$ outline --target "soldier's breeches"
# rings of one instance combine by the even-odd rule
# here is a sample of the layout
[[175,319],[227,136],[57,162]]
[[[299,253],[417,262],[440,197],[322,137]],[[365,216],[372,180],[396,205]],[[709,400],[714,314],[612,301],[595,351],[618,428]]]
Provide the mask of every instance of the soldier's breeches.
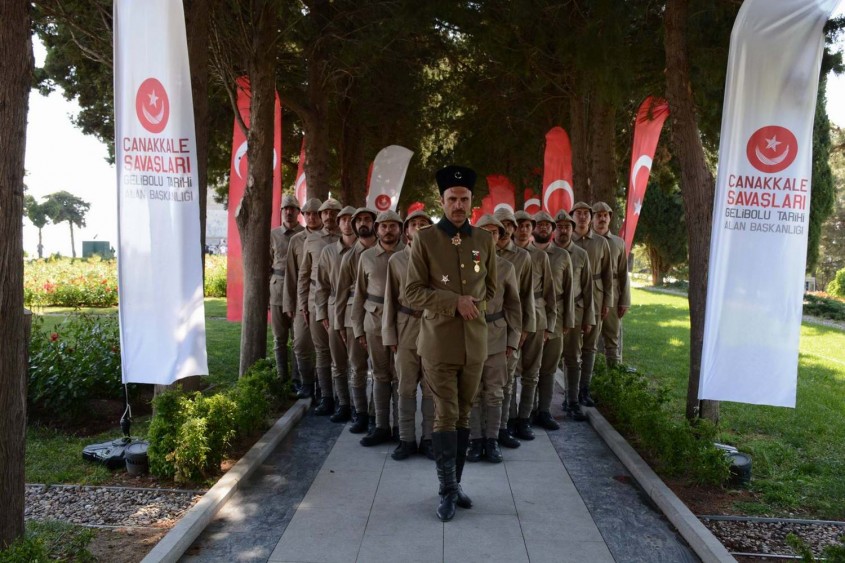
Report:
[[543,341],[544,335],[544,331],[539,331],[536,333],[529,334],[525,342],[521,351],[522,358],[521,373],[521,391],[518,403],[518,407],[517,418],[528,418],[533,408],[534,396],[538,381],[544,345]]
[[518,350],[513,352],[507,361],[508,375],[507,380],[503,388],[503,397],[501,415],[500,428],[505,429],[507,426],[507,421],[510,416],[512,397],[515,381],[515,376],[517,367],[520,361],[520,357],[521,351]]
[[365,333],[373,369],[373,390],[375,407],[376,425],[380,428],[390,428],[389,420],[393,381],[395,377],[392,359],[393,354],[383,343],[381,336],[373,333]]
[[367,357],[367,352],[358,342],[355,338],[351,326],[344,329],[346,332],[346,345],[351,376],[351,391],[354,408],[359,415],[364,415],[368,412],[367,389],[367,378],[368,374]]
[[[504,388],[508,381],[508,360],[504,352],[488,356],[483,368],[480,387],[474,402],[473,412],[478,411],[477,427],[473,429],[472,438],[496,438],[501,424],[504,394]],[[481,430],[482,422],[484,426],[484,431]]]
[[[417,388],[421,385],[422,391],[423,437],[429,437],[433,421],[433,402],[430,391],[423,380],[421,360],[414,349],[399,347],[395,355],[395,363],[398,379],[400,440],[408,442],[415,441],[415,418],[417,402]],[[428,425],[428,433],[424,432]]]
[[566,379],[567,383],[566,390],[568,402],[577,402],[580,380],[582,334],[579,324],[575,328],[570,330],[563,338],[563,357],[566,370]]
[[550,411],[554,388],[554,378],[562,353],[564,340],[563,337],[550,339],[544,344],[540,371],[537,392],[539,396],[538,409],[541,411]]
[[315,350],[317,368],[331,368],[331,354],[329,346],[329,339],[327,331],[321,322],[316,321],[316,310],[312,309],[309,314],[309,327]]
[[588,352],[595,352],[597,349],[597,344],[602,332],[602,321],[597,318],[596,321],[597,325],[593,326],[589,334],[584,335],[582,345],[582,354]]
[[347,350],[338,332],[334,330],[329,330],[329,344],[332,361],[332,373],[334,392],[336,393],[339,405],[348,405],[350,400],[348,375],[349,371],[349,364]]
[[309,329],[302,314],[298,313],[294,316],[293,323],[293,344],[294,352],[302,381],[305,384],[312,384],[314,380],[313,372],[314,362],[314,346]]
[[611,308],[608,314],[602,324],[602,337],[604,342],[605,352],[608,364],[611,365],[621,362],[620,333],[621,320],[618,317],[616,308]]
[[423,358],[423,368],[425,380],[433,395],[435,406],[434,432],[443,432],[454,431],[458,428],[469,428],[469,416],[473,400],[478,389],[483,368],[483,363],[467,364],[468,365],[438,363]]

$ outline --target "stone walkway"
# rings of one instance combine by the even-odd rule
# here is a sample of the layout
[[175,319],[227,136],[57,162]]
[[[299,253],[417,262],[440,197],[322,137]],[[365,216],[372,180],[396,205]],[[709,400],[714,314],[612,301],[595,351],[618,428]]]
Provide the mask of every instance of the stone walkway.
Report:
[[460,509],[454,520],[443,524],[435,517],[437,481],[433,462],[419,455],[399,463],[388,456],[395,444],[365,449],[344,427],[309,414],[222,509],[181,561],[337,562],[595,562],[697,561],[695,556],[660,513],[653,510],[624,468],[587,423],[569,422],[558,409],[552,411],[563,427],[549,434],[537,428],[537,438],[514,450],[503,449],[505,462],[466,464],[462,486],[475,502],[471,510]]

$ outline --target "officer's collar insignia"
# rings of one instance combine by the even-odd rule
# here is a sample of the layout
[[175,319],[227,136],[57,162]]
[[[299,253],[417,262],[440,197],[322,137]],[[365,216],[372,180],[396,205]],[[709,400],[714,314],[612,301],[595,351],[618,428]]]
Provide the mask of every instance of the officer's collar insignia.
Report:
[[455,246],[460,246],[462,241],[460,235],[461,234],[455,234],[455,236],[451,238],[451,243]]
[[443,275],[441,279],[441,282],[444,283],[449,283],[449,276],[447,275]]

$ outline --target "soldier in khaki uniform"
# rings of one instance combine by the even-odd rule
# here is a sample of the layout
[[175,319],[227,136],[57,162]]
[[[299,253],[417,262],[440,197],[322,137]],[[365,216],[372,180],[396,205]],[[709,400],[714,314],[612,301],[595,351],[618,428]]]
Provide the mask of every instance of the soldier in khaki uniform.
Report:
[[614,269],[613,284],[613,299],[610,305],[608,313],[603,322],[601,334],[603,340],[606,359],[609,366],[617,365],[622,360],[621,339],[621,320],[631,305],[626,247],[624,239],[610,232],[610,226],[612,215],[612,209],[606,202],[597,202],[592,207],[593,214],[592,223],[594,232],[606,238],[609,244],[612,264]]
[[318,266],[316,292],[316,321],[322,323],[328,334],[332,363],[333,387],[338,403],[330,421],[344,423],[351,419],[351,410],[348,375],[349,365],[347,351],[339,331],[345,327],[335,325],[336,319],[335,313],[336,291],[341,259],[353,246],[357,239],[352,228],[352,217],[355,212],[355,207],[347,206],[338,213],[339,241],[325,246],[320,254]]
[[306,202],[302,209],[306,224],[304,229],[292,237],[289,244],[286,260],[283,300],[283,312],[293,320],[294,340],[294,352],[302,384],[298,390],[297,396],[301,398],[310,397],[314,381],[314,355],[315,351],[308,326],[306,317],[298,307],[298,281],[303,255],[304,243],[307,236],[320,230],[322,226],[319,210],[321,203],[319,199],[313,198]]
[[[466,460],[472,463],[484,458],[493,463],[500,463],[502,459],[498,438],[502,416],[504,389],[508,381],[508,359],[518,348],[522,333],[522,310],[515,270],[512,264],[500,256],[496,256],[497,272],[496,294],[489,302],[485,318],[487,325],[487,349],[488,355],[483,368],[480,387],[473,405],[470,418],[470,443]],[[499,239],[507,237],[504,225],[492,215],[486,214],[479,219],[476,226],[491,233],[497,246]]]
[[589,256],[593,277],[593,300],[596,326],[589,334],[585,334],[582,350],[581,373],[579,395],[579,402],[586,407],[595,405],[589,393],[598,341],[602,327],[602,321],[606,317],[613,299],[612,282],[614,274],[609,244],[606,238],[593,232],[591,228],[592,210],[590,206],[582,201],[574,205],[571,215],[576,224],[572,239],[575,244],[586,250]]
[[562,353],[564,336],[574,325],[574,304],[572,292],[572,265],[568,252],[551,243],[556,225],[554,220],[546,211],[539,211],[534,217],[536,223],[533,246],[543,251],[549,256],[556,306],[554,320],[549,320],[547,331],[549,335],[543,346],[537,391],[538,410],[534,422],[547,430],[558,430],[560,426],[551,415],[550,410],[554,388],[554,378]]
[[[368,413],[367,386],[368,368],[367,363],[368,357],[366,347],[360,345],[355,338],[352,319],[352,308],[354,297],[354,285],[356,281],[359,260],[362,253],[376,244],[374,223],[377,216],[376,211],[363,207],[357,209],[352,219],[353,229],[358,238],[351,250],[344,255],[341,261],[336,291],[335,325],[341,327],[339,334],[346,346],[352,376],[351,383],[352,400],[356,414],[354,421],[349,430],[353,433],[365,433],[370,426],[370,417]],[[374,428],[375,421],[373,416],[372,424]]]
[[462,492],[460,485],[469,437],[469,415],[487,355],[487,328],[485,318],[487,303],[495,296],[497,274],[495,248],[492,237],[485,231],[472,227],[468,220],[476,174],[472,169],[458,166],[449,166],[438,171],[436,175],[444,216],[435,226],[419,231],[412,247],[405,290],[410,308],[424,310],[418,342],[418,350],[423,362],[424,375],[435,399],[435,421],[432,436],[440,488],[440,503],[436,513],[443,522],[454,518],[456,506],[471,507],[471,500]]
[[578,396],[581,368],[581,351],[584,335],[591,332],[595,323],[594,317],[592,271],[590,267],[589,256],[585,250],[572,242],[572,236],[575,226],[575,222],[568,213],[562,210],[556,216],[556,228],[555,244],[569,253],[572,273],[571,295],[573,302],[573,329],[564,336],[563,349],[563,358],[566,376],[566,399],[563,405],[564,410],[576,421],[585,421],[586,417],[582,411]]
[[[334,404],[332,384],[331,357],[327,332],[322,323],[316,321],[316,294],[317,272],[320,254],[324,247],[337,241],[339,237],[337,230],[337,216],[342,208],[337,200],[327,199],[319,209],[323,226],[321,230],[307,235],[303,247],[302,261],[299,271],[297,294],[297,306],[306,319],[315,349],[317,378],[321,393],[320,401],[314,412],[316,415],[327,416],[334,412]],[[305,390],[305,396],[312,395],[315,390],[311,387]]]
[[403,250],[405,246],[401,240],[402,220],[396,212],[389,210],[379,213],[375,224],[378,242],[375,246],[364,251],[359,259],[352,310],[352,320],[354,335],[359,344],[368,350],[373,369],[373,397],[375,409],[376,425],[375,429],[360,440],[363,446],[374,446],[390,440],[392,434],[390,427],[390,408],[393,389],[397,384],[393,353],[382,341],[382,313],[384,308],[388,262],[391,256]]
[[285,272],[287,253],[292,237],[305,229],[298,221],[300,206],[295,196],[285,195],[282,202],[282,226],[271,230],[271,262],[270,295],[271,324],[274,337],[274,351],[278,375],[283,382],[290,380],[299,380],[295,356],[292,362],[292,377],[288,367],[288,343],[290,334],[293,327],[292,319],[283,313],[283,303]]
[[[538,249],[531,243],[536,223],[534,218],[522,210],[515,214],[517,225],[515,241],[516,245],[528,251],[532,262],[532,278],[534,286],[535,312],[535,333],[529,333],[521,349],[519,367],[521,383],[521,389],[515,411],[510,413],[516,417],[509,424],[515,436],[524,440],[534,440],[534,434],[530,424],[530,416],[534,406],[535,391],[538,383],[544,343],[551,335],[556,316],[556,299],[549,258],[547,253]],[[517,396],[514,383],[513,397]]]
[[[404,220],[404,234],[408,242],[404,250],[393,255],[388,261],[382,328],[383,344],[391,348],[395,356],[395,364],[399,382],[399,421],[400,443],[391,455],[394,460],[406,459],[418,451],[433,460],[434,456],[431,437],[434,420],[434,402],[430,390],[424,381],[421,361],[417,353],[417,340],[423,311],[410,308],[404,293],[411,247],[419,229],[432,224],[429,216],[422,211],[415,211]],[[415,432],[415,421],[418,385],[421,389],[422,436],[418,450]]]
[[516,372],[521,354],[521,350],[529,334],[536,332],[536,317],[533,276],[533,267],[530,253],[526,250],[517,246],[512,239],[517,229],[517,220],[514,214],[509,209],[499,208],[493,215],[503,224],[506,234],[497,241],[497,255],[511,263],[515,269],[521,304],[522,316],[522,332],[517,349],[507,358],[508,370],[508,380],[503,389],[503,404],[500,428],[498,435],[499,445],[505,447],[514,448],[519,447],[520,442],[510,434],[507,428],[507,424],[510,414],[512,394],[514,390]]

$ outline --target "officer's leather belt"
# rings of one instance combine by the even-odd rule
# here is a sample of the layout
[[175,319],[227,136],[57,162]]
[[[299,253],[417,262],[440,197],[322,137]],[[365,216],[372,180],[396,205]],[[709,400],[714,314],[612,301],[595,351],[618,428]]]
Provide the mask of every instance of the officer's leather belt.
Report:
[[272,274],[275,275],[279,276],[284,277],[285,273],[285,271],[284,270],[276,269],[272,269]]
[[373,302],[381,304],[384,304],[384,297],[371,294],[367,293],[366,295],[366,299]]
[[505,315],[503,310],[500,310],[500,311],[490,314],[485,315],[485,319],[487,323],[493,322],[500,319],[504,319]]
[[407,307],[400,304],[398,307],[399,312],[401,312],[412,317],[416,318],[420,318],[423,314],[423,310],[415,310]]
[[543,292],[541,291],[537,291],[539,292],[534,292],[534,298],[537,299],[542,298],[543,296]]

